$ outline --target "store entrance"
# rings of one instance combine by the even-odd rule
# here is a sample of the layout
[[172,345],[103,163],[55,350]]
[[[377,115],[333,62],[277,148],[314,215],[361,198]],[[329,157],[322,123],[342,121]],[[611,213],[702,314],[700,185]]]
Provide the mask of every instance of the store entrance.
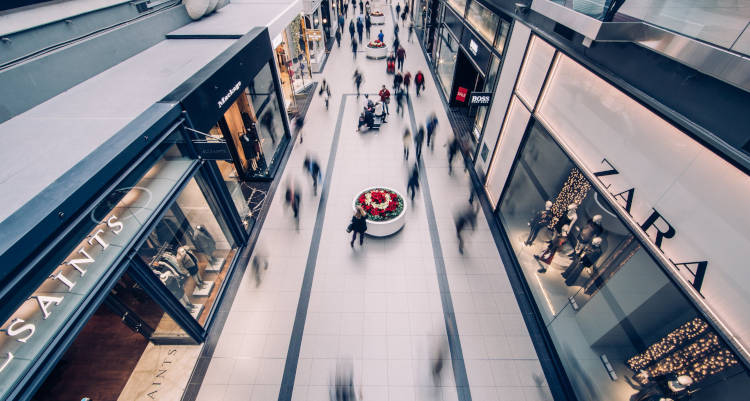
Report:
[[149,344],[168,342],[185,344],[193,342],[179,326],[146,292],[141,286],[126,273],[117,283],[100,307],[89,320],[33,397],[33,401],[60,401],[81,400],[87,397],[92,400],[111,400],[126,399],[134,393],[133,389],[144,387],[132,379],[142,357],[149,347]]
[[[484,86],[484,77],[476,68],[462,49],[457,55],[453,85],[451,92],[450,103],[450,107],[467,108],[467,116],[473,117],[472,113],[476,113],[475,108],[470,108],[468,94],[475,91],[481,91]],[[459,96],[462,92],[465,96]]]

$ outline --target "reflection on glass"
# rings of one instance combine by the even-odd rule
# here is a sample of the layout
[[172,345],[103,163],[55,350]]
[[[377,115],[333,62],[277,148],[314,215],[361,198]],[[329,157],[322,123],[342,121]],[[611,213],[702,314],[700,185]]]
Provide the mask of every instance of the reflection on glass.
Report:
[[593,18],[600,19],[604,18],[606,12],[612,4],[614,0],[551,0],[554,2],[565,6],[580,13],[587,15]]
[[500,25],[497,36],[495,40],[495,47],[500,53],[502,55],[504,51],[506,42],[509,32],[510,27],[510,23],[505,20],[501,20]]
[[492,43],[495,38],[497,27],[500,20],[499,16],[483,6],[478,1],[472,1],[470,4],[467,16],[467,20],[472,27],[490,43]]
[[217,161],[220,170],[224,181],[234,204],[237,209],[244,227],[248,231],[253,227],[253,223],[263,204],[270,183],[263,181],[249,182],[240,180],[233,164],[223,161]]
[[632,400],[687,399],[704,401],[740,399],[750,388],[750,380],[737,358],[649,254],[541,125],[537,123],[531,128],[502,199],[498,212],[518,261],[579,400]]
[[467,0],[447,0],[447,3],[453,8],[455,9],[460,16],[464,16]]
[[450,97],[450,94],[453,82],[453,77],[454,69],[457,57],[458,48],[458,44],[448,32],[446,28],[441,28],[441,33],[440,48],[437,63],[437,71],[446,97]]
[[167,289],[199,323],[204,324],[236,251],[236,247],[225,223],[211,207],[196,179],[192,178],[155,228],[150,234],[138,254]]

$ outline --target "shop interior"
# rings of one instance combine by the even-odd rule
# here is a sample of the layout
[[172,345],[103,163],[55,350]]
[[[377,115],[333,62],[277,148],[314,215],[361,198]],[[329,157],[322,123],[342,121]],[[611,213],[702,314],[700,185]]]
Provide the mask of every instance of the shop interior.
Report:
[[241,179],[246,180],[253,178],[268,178],[272,173],[272,166],[275,161],[278,151],[287,138],[280,106],[276,96],[273,76],[268,63],[252,81],[249,86],[243,89],[241,94],[210,131],[211,136],[223,138],[227,142],[238,173]]
[[203,192],[196,179],[192,178],[150,234],[137,253],[170,292],[201,325],[205,324],[211,308],[215,301],[236,252],[236,247],[228,229],[222,219],[216,217],[222,215],[210,206],[208,200],[209,196]]
[[193,342],[190,338],[164,311],[126,272],[116,284],[105,301],[89,320],[33,397],[34,401],[62,401],[79,400],[85,397],[95,400],[118,400],[126,387],[149,343],[176,342],[186,344]]
[[584,400],[733,400],[750,390],[750,377],[740,361],[677,286],[667,276],[643,246],[620,220],[603,198],[539,123],[532,124],[499,205],[498,213],[520,266],[579,399]]

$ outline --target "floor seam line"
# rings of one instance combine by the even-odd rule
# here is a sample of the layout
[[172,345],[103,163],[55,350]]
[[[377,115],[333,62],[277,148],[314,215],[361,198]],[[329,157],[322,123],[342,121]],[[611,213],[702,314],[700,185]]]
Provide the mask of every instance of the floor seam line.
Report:
[[315,270],[325,216],[326,207],[340,135],[346,98],[352,95],[342,94],[339,112],[326,168],[326,173],[323,183],[314,227],[297,308],[280,387],[278,401],[291,401],[304,331]]
[[[456,388],[459,401],[468,401],[472,400],[460,338],[449,284],[447,280],[447,273],[433,206],[428,180],[422,159],[418,159],[422,189],[423,198],[425,205],[431,240],[435,265],[440,292],[440,296],[448,339]],[[411,98],[407,96],[407,105],[409,109],[412,132],[418,132]]]

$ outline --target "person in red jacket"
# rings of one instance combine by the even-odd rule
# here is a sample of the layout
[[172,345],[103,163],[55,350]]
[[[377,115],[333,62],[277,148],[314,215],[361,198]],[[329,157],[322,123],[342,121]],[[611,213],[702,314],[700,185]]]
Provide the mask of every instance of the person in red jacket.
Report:
[[421,95],[420,94],[420,90],[424,88],[424,75],[421,71],[421,70],[416,73],[415,78],[415,87],[417,96]]
[[387,89],[385,85],[382,85],[382,89],[379,92],[380,99],[383,105],[384,110],[388,115],[389,113],[388,104],[390,100],[390,93]]

